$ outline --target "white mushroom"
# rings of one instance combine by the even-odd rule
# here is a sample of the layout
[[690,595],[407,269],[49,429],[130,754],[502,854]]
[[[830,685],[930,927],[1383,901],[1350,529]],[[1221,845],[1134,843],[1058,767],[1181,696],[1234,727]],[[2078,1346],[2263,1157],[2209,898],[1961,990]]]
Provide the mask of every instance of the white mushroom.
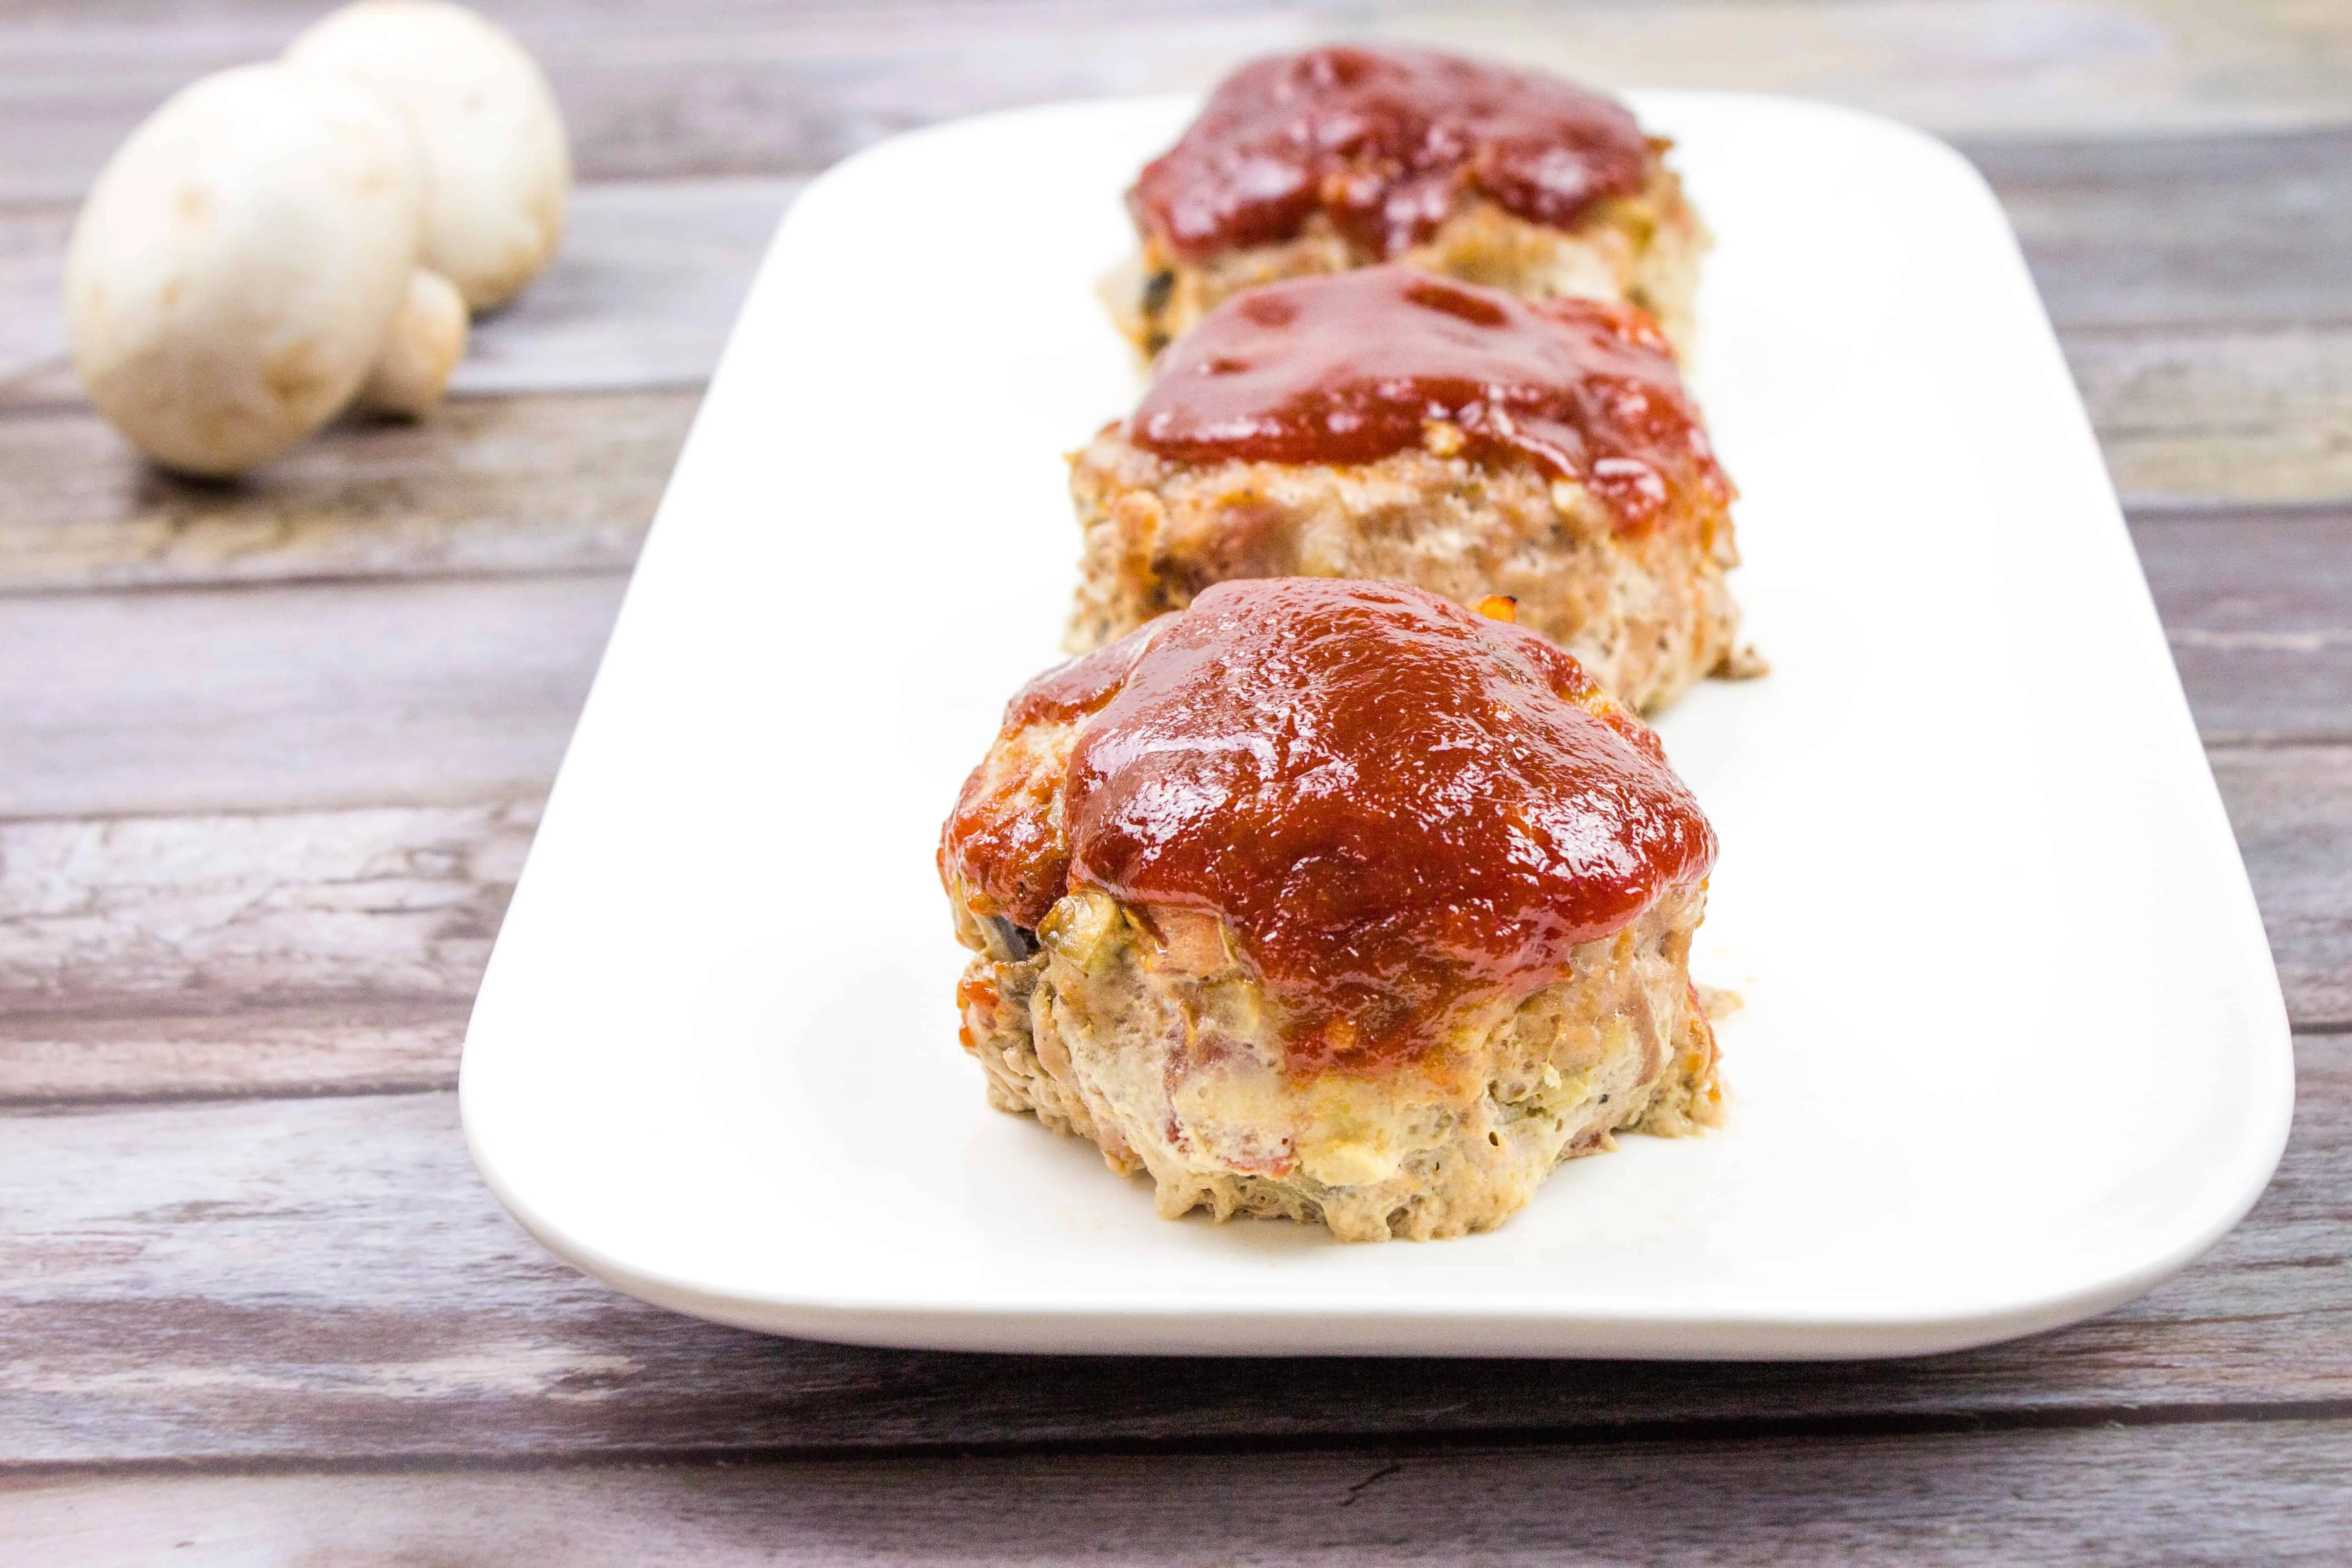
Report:
[[[389,374],[407,404],[420,404],[418,365],[447,363],[446,325],[426,308],[411,312],[421,202],[409,136],[396,112],[362,88],[268,64],[223,71],[184,88],[132,133],[102,171],[74,226],[66,268],[66,292],[76,367],[97,407],[134,443],[163,465],[202,475],[229,475],[288,449],[349,402],[387,352],[403,368]],[[426,352],[407,342],[387,344],[397,322],[439,336]]]
[[405,294],[377,361],[356,397],[356,406],[369,412],[420,419],[440,405],[450,376],[467,344],[468,319],[464,300],[454,285],[440,274],[421,268],[412,271]]
[[514,295],[546,266],[563,226],[572,172],[564,132],[551,92],[535,63],[508,34],[464,7],[438,0],[362,0],[323,18],[293,42],[284,58],[299,68],[346,77],[373,89],[402,112],[415,133],[425,190],[420,264],[450,279],[473,310],[494,305]]

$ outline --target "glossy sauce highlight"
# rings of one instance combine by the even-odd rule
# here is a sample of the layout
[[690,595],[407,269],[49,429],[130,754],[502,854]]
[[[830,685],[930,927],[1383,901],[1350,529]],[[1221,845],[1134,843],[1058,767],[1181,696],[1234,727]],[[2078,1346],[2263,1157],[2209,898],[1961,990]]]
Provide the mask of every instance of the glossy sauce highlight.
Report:
[[1458,432],[1461,450],[1473,458],[1519,458],[1599,493],[1622,528],[1636,531],[1655,521],[1685,486],[1719,507],[1730,494],[1667,343],[1646,315],[1629,307],[1571,299],[1536,303],[1396,264],[1266,284],[1226,300],[1167,351],[1125,434],[1133,444],[1178,461],[1361,464],[1428,443],[1440,422]]
[[1570,228],[1598,202],[1640,191],[1648,173],[1649,146],[1632,113],[1613,100],[1546,75],[1514,71],[1425,49],[1331,47],[1252,62],[1223,80],[1174,147],[1145,168],[1129,199],[1138,224],[1177,257],[1196,260],[1229,248],[1271,244],[1294,237],[1318,212],[1375,256],[1392,257],[1425,239],[1474,192],[1528,222]]
[[[1293,1068],[1370,1067],[1410,1058],[1439,1041],[1458,1009],[1569,979],[1574,947],[1624,928],[1664,892],[1703,879],[1717,853],[1713,832],[1644,726],[1597,690],[1574,660],[1538,636],[1401,584],[1290,577],[1221,584],[1118,645],[1125,680],[1078,728],[1057,803],[1055,832],[1026,836],[1024,857],[992,855],[992,804],[969,786],[943,837],[942,868],[984,896],[1092,885],[1134,908],[1211,911],[1225,921],[1270,998],[1285,1010]],[[1039,685],[1067,681],[1068,665]]]

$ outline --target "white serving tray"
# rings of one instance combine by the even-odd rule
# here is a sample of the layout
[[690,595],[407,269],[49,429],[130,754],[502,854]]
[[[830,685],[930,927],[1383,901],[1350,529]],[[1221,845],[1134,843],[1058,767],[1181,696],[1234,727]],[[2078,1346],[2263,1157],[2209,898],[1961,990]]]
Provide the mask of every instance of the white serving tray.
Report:
[[1147,1184],[1110,1175],[1089,1146],[984,1108],[980,1070],[959,1050],[950,990],[961,963],[932,866],[937,826],[1019,682],[1054,660],[1077,547],[1061,455],[1129,405],[1138,384],[1093,288],[1129,243],[1119,193],[1192,107],[1173,100],[1055,106],[924,130],[850,158],[801,195],[767,257],[664,501],[481,989],[463,1058],[463,1118],[478,1164],[504,1204],[556,1253],[629,1292],[682,1311],[778,1332],[879,1344],[1041,1352],[1338,1352],[1764,1358],[1925,1353],[2045,1329],[2119,1304],[2198,1256],[2253,1204],[2283,1150],[2294,1095],[2288,1027],[2255,906],[2086,419],[2000,208],[1975,173],[1942,143],[1880,119],[1800,101],[1708,94],[1638,93],[1713,228],[1696,381],[1741,500],[1738,592],[1772,676],[1700,689],[1661,729],[1725,844],[1693,969],[1747,999],[1722,1029],[1732,1121],[1702,1140],[1648,1140],[1565,1167],[1498,1233],[1454,1241],[1350,1247],[1291,1224],[1158,1220]]

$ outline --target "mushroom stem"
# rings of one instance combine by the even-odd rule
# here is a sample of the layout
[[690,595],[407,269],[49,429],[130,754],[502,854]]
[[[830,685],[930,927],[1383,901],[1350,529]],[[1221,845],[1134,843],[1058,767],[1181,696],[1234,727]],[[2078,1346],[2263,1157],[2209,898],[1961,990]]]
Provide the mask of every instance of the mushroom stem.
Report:
[[468,316],[464,299],[453,283],[436,272],[419,268],[411,273],[404,300],[392,322],[384,344],[352,406],[361,412],[421,419],[441,404],[453,369],[466,350]]

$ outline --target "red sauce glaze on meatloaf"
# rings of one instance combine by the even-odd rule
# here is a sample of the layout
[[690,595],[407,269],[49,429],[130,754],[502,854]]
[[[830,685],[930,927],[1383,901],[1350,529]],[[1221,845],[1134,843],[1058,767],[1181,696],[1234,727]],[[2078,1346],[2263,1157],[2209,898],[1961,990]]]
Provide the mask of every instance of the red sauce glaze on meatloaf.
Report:
[[1086,715],[1061,784],[1059,824],[1006,834],[1006,809],[1050,819],[1055,803],[1031,791],[993,795],[976,771],[941,838],[941,871],[1028,925],[1070,886],[1100,888],[1129,905],[1215,912],[1290,1022],[1286,1040],[1293,1069],[1406,1060],[1437,1041],[1456,1009],[1570,979],[1573,948],[1628,926],[1660,895],[1706,877],[1717,850],[1712,830],[1648,729],[1599,690],[1572,658],[1541,637],[1403,584],[1289,577],[1221,583],[1174,614],[1034,681],[1007,709],[1007,737],[1033,722]]
[[1288,240],[1319,209],[1346,235],[1381,256],[1392,257],[1429,237],[1473,190],[1528,222],[1567,229],[1598,201],[1637,192],[1646,178],[1649,145],[1632,113],[1615,100],[1549,76],[1514,71],[1428,50],[1332,47],[1252,62],[1223,80],[1175,146],[1144,169],[1129,200],[1137,222],[1179,257],[1196,260],[1223,249]]
[[1423,444],[1433,421],[1458,426],[1471,458],[1518,455],[1550,474],[1586,484],[1609,505],[1618,528],[1635,532],[1656,521],[1675,490],[1696,485],[1718,507],[1731,495],[1666,342],[1641,310],[1578,299],[1535,302],[1397,265],[1273,282],[1226,300],[1168,351],[1125,433],[1131,444],[1181,462],[1366,463]]

